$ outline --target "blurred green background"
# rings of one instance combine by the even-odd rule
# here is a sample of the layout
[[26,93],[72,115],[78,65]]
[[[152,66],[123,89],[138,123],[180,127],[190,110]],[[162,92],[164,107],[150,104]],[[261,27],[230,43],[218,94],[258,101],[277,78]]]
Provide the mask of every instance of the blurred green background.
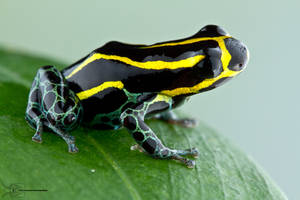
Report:
[[236,78],[218,89],[194,96],[189,102],[180,109],[206,123],[231,139],[261,164],[287,195],[291,199],[300,199],[299,185],[300,173],[299,143],[300,139],[300,104],[299,81],[300,67],[298,63],[299,53],[299,41],[300,26],[299,1],[262,1],[258,0],[246,1],[181,1],[177,0],[153,1],[134,0],[130,1],[104,1],[88,0],[79,2],[55,0],[50,1],[36,0],[19,1],[7,0],[0,0],[0,45],[15,48],[19,48],[36,54],[43,55],[71,63],[110,40],[117,40],[129,43],[144,43],[149,44],[161,41],[183,38],[195,33],[206,24],[217,24],[223,27],[233,36],[241,40],[248,46],[250,53],[250,61],[246,70]]

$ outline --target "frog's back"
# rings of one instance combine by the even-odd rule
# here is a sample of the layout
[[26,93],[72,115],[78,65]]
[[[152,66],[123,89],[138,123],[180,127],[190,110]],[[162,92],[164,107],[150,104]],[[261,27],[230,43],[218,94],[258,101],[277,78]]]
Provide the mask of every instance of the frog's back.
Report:
[[[95,50],[89,55],[64,70],[63,73],[67,79],[73,86],[76,93],[90,89],[101,85],[116,88],[123,87],[130,92],[134,93],[153,92],[158,93],[163,90],[169,90],[181,87],[189,87],[193,85],[205,78],[206,74],[211,73],[204,70],[199,72],[201,69],[193,67],[205,58],[205,50],[210,47],[218,47],[218,42],[211,40],[186,45],[176,46],[166,46],[158,48],[148,48],[152,46],[138,45],[131,45],[118,42],[110,42],[100,48]],[[199,78],[194,76],[200,74]],[[185,78],[187,77],[196,77],[194,78]]]
[[[201,32],[191,37],[179,40],[160,43],[148,46],[146,45],[132,45],[113,41],[95,50],[90,54],[62,71],[72,89],[78,96],[85,108],[88,108],[88,116],[91,117],[100,113],[116,113],[120,114],[121,108],[125,108],[127,103],[132,103],[138,101],[137,96],[149,93],[159,93],[165,90],[172,90],[181,87],[190,87],[215,74],[211,74],[213,70],[202,67],[204,62],[207,55],[207,49],[212,48],[219,49],[218,42],[210,39],[204,39],[207,37],[221,37],[221,35],[216,33],[208,33],[206,35]],[[193,67],[197,65],[201,67]]]

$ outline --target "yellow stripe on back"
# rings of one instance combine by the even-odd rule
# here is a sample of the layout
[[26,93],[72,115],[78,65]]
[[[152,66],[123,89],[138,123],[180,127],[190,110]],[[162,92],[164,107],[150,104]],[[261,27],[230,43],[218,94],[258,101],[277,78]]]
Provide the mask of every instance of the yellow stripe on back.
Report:
[[121,89],[123,89],[124,85],[121,81],[108,81],[106,82],[105,82],[100,85],[90,89],[80,92],[76,94],[80,100],[83,100],[88,98],[106,89],[111,87]]
[[192,67],[206,57],[203,55],[198,55],[181,60],[168,62],[159,60],[157,61],[152,61],[140,62],[132,60],[131,59],[127,57],[123,57],[115,55],[108,55],[97,53],[94,54],[88,58],[67,76],[66,77],[67,79],[71,77],[90,63],[96,60],[101,59],[112,60],[116,60],[130,65],[136,67],[144,69],[160,70],[165,69],[170,69],[187,68]]

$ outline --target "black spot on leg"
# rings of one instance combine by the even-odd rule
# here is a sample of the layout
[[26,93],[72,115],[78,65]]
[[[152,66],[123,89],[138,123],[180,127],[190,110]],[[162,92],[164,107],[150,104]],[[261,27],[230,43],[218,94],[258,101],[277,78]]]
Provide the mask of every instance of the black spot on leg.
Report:
[[149,130],[149,127],[144,123],[146,122],[142,121],[143,120],[139,118],[138,121],[139,125],[142,130],[147,131]]
[[133,135],[134,139],[138,141],[143,141],[144,139],[144,134],[140,132],[136,131],[138,132],[134,132]]
[[144,142],[143,142],[142,146],[149,154],[153,154],[155,152],[156,146],[157,145],[156,141],[150,138],[149,138]]
[[133,117],[129,116],[127,116],[126,118],[125,116],[124,122],[124,126],[130,130],[135,130],[136,128],[136,121]]
[[60,77],[55,73],[51,71],[50,71],[48,72],[47,73],[47,77],[51,83],[57,83],[57,84],[61,82],[62,82]]
[[41,111],[37,108],[34,107],[30,110],[38,116],[41,115]]
[[47,119],[52,125],[56,124],[56,121],[54,117],[51,113],[48,113],[47,115]]
[[52,92],[48,92],[50,93],[47,93],[43,99],[43,105],[46,110],[47,110],[52,106],[56,99],[56,95]]
[[40,110],[38,108],[32,107],[27,113],[32,119],[36,117],[36,116],[40,116],[41,114]]
[[60,101],[59,101],[55,103],[54,107],[54,111],[58,114],[60,114],[64,112],[63,110],[63,106],[64,106],[62,102]]

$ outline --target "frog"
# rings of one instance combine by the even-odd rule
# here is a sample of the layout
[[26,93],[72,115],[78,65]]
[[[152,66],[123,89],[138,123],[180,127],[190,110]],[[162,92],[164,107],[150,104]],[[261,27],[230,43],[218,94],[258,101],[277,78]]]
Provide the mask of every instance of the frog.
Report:
[[248,49],[242,42],[234,38],[224,29],[217,25],[206,25],[195,34],[186,38],[147,45],[141,44],[131,44],[115,41],[111,41],[96,49],[76,62],[59,71],[55,66],[49,65],[39,68],[32,84],[29,94],[25,117],[30,126],[35,130],[32,140],[38,143],[42,143],[42,132],[47,131],[54,132],[66,142],[70,153],[77,153],[78,149],[75,143],[75,137],[69,133],[79,126],[86,126],[100,131],[110,129],[116,130],[125,127],[135,141],[138,149],[155,158],[177,160],[192,169],[195,165],[195,160],[190,158],[199,156],[198,148],[175,149],[166,147],[144,120],[151,118],[161,120],[167,123],[188,127],[195,127],[196,121],[191,118],[180,118],[174,113],[174,109],[184,104],[191,96],[217,88],[243,71],[247,65],[249,57]]

